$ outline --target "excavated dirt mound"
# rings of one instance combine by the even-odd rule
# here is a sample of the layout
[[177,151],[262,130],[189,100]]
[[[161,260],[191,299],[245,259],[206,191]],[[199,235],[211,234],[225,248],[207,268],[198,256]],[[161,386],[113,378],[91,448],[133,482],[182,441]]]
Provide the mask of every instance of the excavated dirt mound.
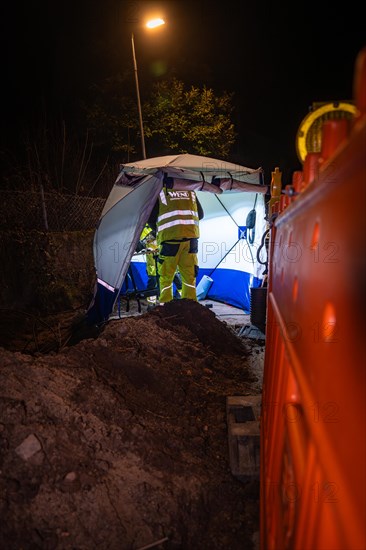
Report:
[[[182,300],[170,303],[139,316],[110,321],[99,334],[70,345],[74,340],[59,322],[59,332],[63,337],[57,351],[29,354],[0,349],[0,548],[6,550],[60,549],[65,550],[131,550],[147,548],[202,550],[255,548],[259,529],[259,480],[240,481],[231,474],[226,419],[226,396],[258,393],[258,379],[249,366],[248,358],[250,351],[241,339],[209,309],[196,302]],[[55,341],[54,326],[49,341]],[[42,344],[46,347],[47,339],[43,333]]]

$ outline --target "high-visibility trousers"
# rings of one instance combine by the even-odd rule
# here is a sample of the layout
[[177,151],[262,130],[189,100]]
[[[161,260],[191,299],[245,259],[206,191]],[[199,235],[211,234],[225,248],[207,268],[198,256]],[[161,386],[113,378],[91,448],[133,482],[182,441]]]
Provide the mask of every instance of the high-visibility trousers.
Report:
[[173,300],[173,280],[178,267],[182,281],[182,298],[197,300],[196,289],[196,279],[198,271],[198,259],[197,255],[198,247],[198,239],[190,239],[190,240],[179,242],[163,242],[159,247],[158,268],[160,293],[159,300],[162,304]]
[[156,276],[156,266],[155,257],[153,253],[147,253],[146,256],[146,270],[148,275],[151,276]]

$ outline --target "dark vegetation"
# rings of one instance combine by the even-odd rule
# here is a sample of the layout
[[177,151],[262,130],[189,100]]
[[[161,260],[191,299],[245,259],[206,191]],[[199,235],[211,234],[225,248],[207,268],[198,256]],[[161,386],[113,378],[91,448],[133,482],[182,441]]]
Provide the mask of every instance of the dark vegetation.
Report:
[[[54,190],[59,192],[87,196],[107,197],[114,182],[121,164],[142,158],[135,92],[125,82],[131,79],[130,75],[113,77],[93,86],[86,97],[66,116],[49,114],[46,108],[40,111],[36,123],[26,127],[20,126],[11,141],[10,133],[6,145],[0,147],[2,166],[1,189]],[[211,88],[188,86],[173,77],[156,84],[143,104],[144,127],[148,157],[187,152],[224,159],[228,158],[236,135],[231,117],[233,110],[232,95],[226,92],[217,95]]]

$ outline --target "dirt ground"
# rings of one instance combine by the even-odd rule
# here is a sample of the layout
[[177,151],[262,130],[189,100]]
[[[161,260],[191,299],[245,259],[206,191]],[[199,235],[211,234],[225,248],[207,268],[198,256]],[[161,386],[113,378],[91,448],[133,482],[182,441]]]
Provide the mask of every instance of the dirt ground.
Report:
[[199,550],[248,550],[258,548],[259,514],[259,482],[256,478],[243,481],[233,475],[230,467],[226,413],[226,396],[260,394],[263,343],[238,336],[236,328],[218,319],[213,311],[198,302],[179,300],[140,314],[111,320],[99,331],[81,333],[80,313],[75,311],[40,319],[35,315],[3,312],[1,316],[0,366],[0,550],[139,550],[147,548]]

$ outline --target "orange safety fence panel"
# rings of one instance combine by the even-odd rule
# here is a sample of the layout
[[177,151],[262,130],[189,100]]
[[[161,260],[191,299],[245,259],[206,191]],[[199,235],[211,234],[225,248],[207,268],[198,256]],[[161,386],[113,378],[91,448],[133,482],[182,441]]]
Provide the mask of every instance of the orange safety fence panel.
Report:
[[366,337],[365,268],[366,232],[366,47],[359,55],[356,65],[354,90],[357,114],[349,129],[343,121],[331,121],[324,125],[322,153],[313,153],[304,163],[304,172],[294,175],[295,196],[280,202],[280,213],[272,225],[270,242],[265,360],[261,420],[261,550],[366,550]]

